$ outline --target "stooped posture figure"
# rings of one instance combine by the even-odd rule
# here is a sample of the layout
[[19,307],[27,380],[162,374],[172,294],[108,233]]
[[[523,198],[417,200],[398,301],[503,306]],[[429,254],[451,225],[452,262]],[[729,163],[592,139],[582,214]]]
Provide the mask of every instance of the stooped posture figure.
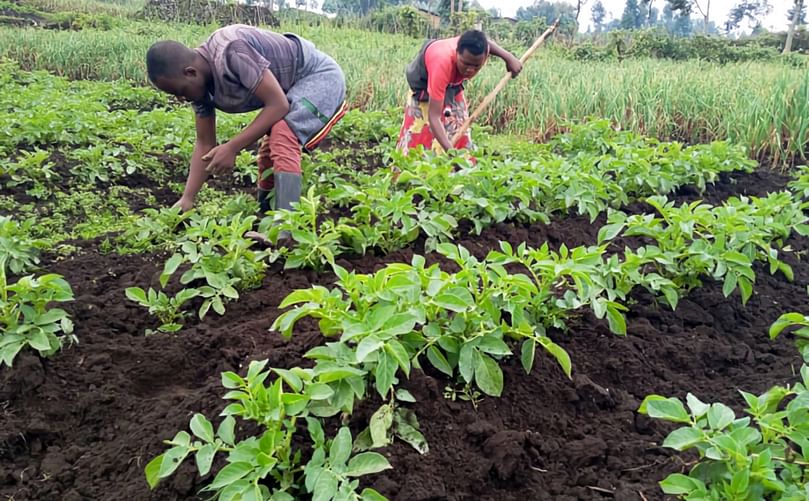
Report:
[[[345,77],[338,64],[308,41],[293,34],[280,34],[246,25],[232,25],[217,30],[199,47],[192,49],[176,41],[157,42],[148,50],[146,58],[149,79],[158,88],[192,104],[195,114],[196,140],[184,192],[175,205],[186,211],[193,207],[196,196],[209,175],[222,175],[232,171],[237,154],[263,137],[258,154],[258,198],[262,212],[270,210],[268,194],[274,189],[276,209],[288,209],[301,198],[301,152],[313,149],[345,113]],[[217,145],[215,109],[230,113],[240,113],[262,109],[253,121],[237,135],[224,143]]]
[[523,66],[519,59],[487,38],[483,32],[476,30],[468,30],[459,37],[427,41],[422,47],[417,56],[406,68],[406,78],[412,93],[407,104],[397,146],[399,150],[405,153],[419,145],[435,151],[472,148],[471,134],[469,130],[453,145],[450,140],[459,130],[469,115],[463,92],[464,82],[474,77],[486,63],[490,54],[499,57],[505,62],[507,70],[516,78]]

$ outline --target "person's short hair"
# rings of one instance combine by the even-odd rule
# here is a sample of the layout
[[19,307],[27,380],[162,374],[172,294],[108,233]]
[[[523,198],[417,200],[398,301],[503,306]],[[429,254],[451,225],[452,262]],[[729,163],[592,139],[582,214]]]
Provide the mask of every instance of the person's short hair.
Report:
[[488,52],[488,41],[486,36],[481,30],[468,30],[462,34],[458,42],[457,48],[457,52],[461,53],[465,50],[477,56]]
[[194,59],[194,51],[182,44],[175,41],[168,40],[155,43],[148,50],[146,56],[146,62],[148,78],[151,82],[155,82],[159,78],[175,78],[182,75],[183,69],[193,63]]

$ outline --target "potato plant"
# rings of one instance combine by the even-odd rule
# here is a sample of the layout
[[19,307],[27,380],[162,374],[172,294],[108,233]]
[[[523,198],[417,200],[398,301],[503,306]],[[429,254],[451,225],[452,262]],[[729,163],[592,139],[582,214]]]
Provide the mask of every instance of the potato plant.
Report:
[[191,212],[182,213],[180,208],[162,208],[158,209],[146,208],[141,216],[134,219],[133,223],[119,236],[117,249],[119,253],[128,253],[145,252],[160,249],[172,249],[176,247],[181,239],[181,232],[183,225],[191,216]]
[[33,151],[20,151],[15,161],[4,159],[0,162],[0,179],[5,178],[1,183],[8,187],[24,186],[28,194],[40,200],[50,195],[54,184],[61,176],[53,169],[54,163],[50,161],[51,152],[37,148]]
[[[170,297],[162,291],[157,291],[150,287],[147,292],[139,287],[130,287],[125,290],[126,297],[132,301],[136,302],[141,306],[148,308],[149,314],[156,316],[161,323],[157,331],[166,333],[175,332],[181,329],[182,325],[181,321],[187,316],[187,312],[182,311],[183,304],[201,294],[199,289],[182,289],[175,296]],[[145,335],[149,335],[154,332],[148,329]]]
[[[177,250],[166,262],[160,277],[160,287],[165,288],[172,277],[182,269],[178,282],[185,287],[172,297],[162,291],[150,288],[146,291],[139,287],[128,288],[126,292],[128,298],[149,309],[162,322],[157,331],[175,332],[181,328],[181,320],[186,316],[181,307],[195,297],[203,298],[197,314],[201,320],[212,310],[221,316],[225,313],[226,303],[239,298],[239,291],[254,289],[260,285],[269,262],[277,258],[277,251],[253,249],[255,242],[244,237],[244,233],[252,229],[256,216],[244,216],[239,213],[230,217],[214,218],[192,214],[184,231],[171,245]],[[147,226],[144,220],[139,234],[143,236],[142,242],[153,241],[158,238],[159,230],[179,225],[186,218],[174,209],[159,213],[161,219],[153,220]]]
[[801,380],[792,387],[774,386],[759,396],[741,391],[749,417],[738,417],[731,408],[721,403],[706,404],[690,393],[686,397],[687,409],[679,399],[652,395],[645,398],[638,412],[653,418],[684,425],[669,434],[662,445],[678,451],[696,450],[700,460],[685,474],[675,472],[659,483],[663,492],[688,501],[741,500],[761,499],[783,501],[797,501],[809,498],[809,477],[806,469],[809,464],[809,451],[806,446],[809,435],[809,366],[803,365],[800,371]]
[[804,199],[809,199],[809,166],[801,166],[796,168],[793,174],[793,178],[788,185],[789,189]]
[[314,194],[314,188],[310,187],[306,195],[302,196],[294,210],[286,211],[275,211],[272,217],[264,218],[259,228],[262,233],[267,234],[271,241],[277,241],[281,232],[288,232],[296,244],[285,251],[285,268],[309,267],[319,271],[324,269],[326,265],[334,264],[335,256],[341,254],[345,248],[341,241],[342,230],[349,231],[353,229],[335,223],[332,219],[322,219],[323,206],[319,195]]
[[342,238],[356,254],[363,254],[369,249],[378,249],[386,254],[405,247],[416,240],[422,232],[427,238],[425,245],[428,250],[434,250],[436,243],[450,240],[457,229],[457,221],[454,216],[421,207],[415,200],[424,196],[424,190],[418,187],[405,190],[394,189],[392,175],[368,177],[360,187],[347,182],[339,184],[327,194],[329,199],[339,201],[350,200],[351,216],[339,218]]
[[[520,358],[527,373],[533,368],[536,349],[541,347],[557,360],[566,374],[570,375],[570,360],[566,352],[545,334],[546,327],[560,327],[571,311],[591,304],[600,317],[608,316],[611,329],[625,335],[624,306],[611,298],[598,276],[599,264],[603,264],[603,248],[580,248],[553,253],[546,247],[535,250],[521,245],[516,251],[503,242],[501,252],[492,252],[485,261],[479,261],[462,247],[444,243],[437,249],[461,268],[457,273],[445,273],[436,264],[426,268],[424,257],[415,255],[410,265],[392,264],[372,275],[355,274],[334,266],[339,279],[332,291],[320,286],[294,292],[282,302],[281,307],[297,306],[278,317],[271,328],[289,337],[296,322],[306,316],[318,319],[323,334],[340,340],[312,350],[305,356],[346,367],[358,367],[371,376],[371,383],[383,398],[388,397],[400,372],[408,377],[412,367],[419,368],[425,359],[436,369],[451,377],[458,377],[467,384],[475,384],[485,395],[500,396],[504,379],[498,361],[513,354],[509,342],[520,343]],[[516,263],[523,264],[527,273],[510,274],[505,266]],[[345,405],[349,405],[357,395],[347,392]]]
[[[769,337],[773,340],[788,330],[793,336],[797,347],[805,361],[809,361],[809,316],[799,312],[790,312],[782,314],[770,327],[769,332]],[[809,286],[806,291],[809,295]]]
[[29,219],[20,223],[8,216],[0,216],[0,257],[0,264],[9,272],[13,274],[25,273],[31,271],[39,265],[39,250],[46,245],[45,241],[31,237],[34,221]]
[[8,284],[4,263],[0,259],[0,362],[11,367],[15,358],[25,346],[35,349],[41,357],[50,357],[62,348],[65,342],[73,343],[78,341],[73,332],[73,323],[67,312],[60,308],[52,308],[48,305],[53,302],[65,302],[74,300],[71,287],[61,276],[54,274],[24,276],[14,283]]
[[[195,413],[189,424],[192,435],[183,430],[165,442],[170,449],[151,460],[145,469],[147,481],[152,488],[175,471],[184,460],[193,455],[200,476],[208,475],[217,455],[223,455],[226,463],[203,490],[221,501],[240,499],[283,501],[293,501],[304,496],[321,501],[379,501],[387,499],[372,488],[366,488],[359,492],[359,477],[390,469],[390,465],[385,457],[375,452],[352,453],[352,437],[348,427],[341,427],[334,438],[327,439],[323,427],[311,409],[312,405],[330,398],[334,393],[334,385],[355,374],[337,369],[319,368],[266,369],[267,360],[251,362],[244,378],[233,372],[222,373],[222,385],[231,390],[223,397],[233,402],[222,411],[223,418],[215,433],[212,423],[203,415]],[[305,423],[311,443],[311,452],[305,464],[300,440],[292,440],[299,432],[299,423]],[[260,430],[256,435],[241,439],[236,434],[237,422],[254,423]]]
[[[809,450],[806,446],[809,441],[809,367],[804,363],[799,372],[800,380],[792,386],[774,386],[759,396],[743,391],[739,391],[748,406],[744,410],[750,417],[738,417],[730,407],[721,403],[706,404],[689,392],[686,397],[687,409],[679,399],[650,394],[645,398],[638,411],[653,418],[685,425],[669,433],[662,446],[681,451],[696,449],[700,460],[685,474],[675,472],[659,483],[663,492],[683,499],[700,501],[761,499],[783,501],[799,501],[809,497]],[[780,316],[770,327],[769,336],[773,340],[789,328],[798,327],[793,332],[797,338],[797,345],[805,362],[809,360],[806,341],[809,336],[809,317],[795,311]]]
[[94,145],[90,145],[85,148],[68,151],[66,157],[71,160],[75,161],[77,165],[71,169],[71,173],[79,181],[90,184],[101,182],[106,183],[119,180],[125,176],[133,174],[140,168],[146,167],[137,163],[134,158],[129,158],[128,149],[122,145],[112,145],[100,143]]

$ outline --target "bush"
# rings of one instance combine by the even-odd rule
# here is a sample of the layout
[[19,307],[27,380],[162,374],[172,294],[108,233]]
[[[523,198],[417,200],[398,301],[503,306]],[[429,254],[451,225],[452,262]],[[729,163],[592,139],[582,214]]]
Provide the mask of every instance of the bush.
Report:
[[614,59],[616,55],[615,51],[611,48],[606,46],[598,46],[589,41],[588,41],[576,46],[571,49],[571,55],[573,59],[583,61],[606,61]]
[[779,56],[779,60],[785,64],[791,66],[798,68],[809,69],[809,56],[800,53],[793,52],[786,54]]
[[46,27],[52,28],[76,30],[88,29],[92,28],[97,30],[106,31],[123,26],[123,23],[121,18],[111,16],[107,14],[92,14],[69,12],[60,12],[50,16],[51,23]]
[[771,38],[766,37],[759,43],[751,39],[737,41],[722,37],[698,35],[691,37],[676,37],[661,29],[649,29],[645,30],[616,30],[608,33],[608,40],[605,46],[598,46],[589,41],[574,46],[566,53],[574,60],[606,60],[615,57],[620,58],[648,58],[680,60],[698,59],[722,64],[755,60],[760,61],[782,60],[788,64],[803,67],[805,59],[802,55],[780,58],[780,50],[773,45]]
[[407,5],[405,6],[388,6],[371,12],[362,22],[365,28],[380,32],[402,34],[417,38],[429,38],[434,35],[432,27],[427,19],[414,7]]
[[716,37],[697,36],[690,39],[684,39],[691,46],[693,54],[700,59],[721,63],[737,62],[755,60],[772,60],[778,56],[779,51],[772,47],[767,47],[757,44],[753,44],[742,46],[735,45],[732,40]]

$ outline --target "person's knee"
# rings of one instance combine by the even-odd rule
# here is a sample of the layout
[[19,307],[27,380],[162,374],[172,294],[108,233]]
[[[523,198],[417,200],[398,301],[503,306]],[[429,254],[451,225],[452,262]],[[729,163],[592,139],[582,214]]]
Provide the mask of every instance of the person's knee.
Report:
[[299,174],[301,173],[301,147],[297,137],[291,129],[285,120],[281,120],[272,127],[269,136],[269,142],[270,158],[274,172],[285,172]]
[[273,189],[273,184],[271,152],[269,144],[269,137],[265,136],[262,140],[258,152],[256,160],[258,171],[258,187],[262,190],[269,190]]

